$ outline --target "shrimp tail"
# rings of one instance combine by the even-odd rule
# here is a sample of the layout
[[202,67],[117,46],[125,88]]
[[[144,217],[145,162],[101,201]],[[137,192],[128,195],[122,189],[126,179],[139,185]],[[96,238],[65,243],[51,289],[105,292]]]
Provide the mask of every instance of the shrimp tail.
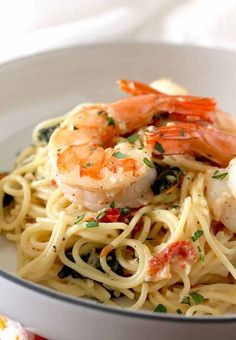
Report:
[[150,93],[135,97],[127,98],[110,104],[111,110],[113,112],[113,116],[117,122],[120,129],[120,133],[127,133],[146,125],[150,124],[154,115],[157,111],[156,106],[156,96]]
[[138,82],[134,81],[124,80],[119,80],[118,83],[119,88],[125,92],[134,96],[138,96],[146,94],[154,94],[157,98],[156,103],[156,107],[159,112],[167,112],[172,120],[189,122],[204,121],[212,124],[215,120],[216,102],[213,98],[195,97],[196,96],[179,95],[169,95],[162,93],[151,87],[143,83]]
[[163,126],[157,129],[158,128],[149,127],[145,133],[144,140],[145,144],[157,155],[191,154],[198,156],[202,156],[209,159],[215,163],[223,167],[227,166],[230,160],[236,155],[236,151],[235,147],[236,143],[236,136],[233,136],[223,131],[216,129],[211,126],[202,126],[191,123],[181,123],[171,126]]

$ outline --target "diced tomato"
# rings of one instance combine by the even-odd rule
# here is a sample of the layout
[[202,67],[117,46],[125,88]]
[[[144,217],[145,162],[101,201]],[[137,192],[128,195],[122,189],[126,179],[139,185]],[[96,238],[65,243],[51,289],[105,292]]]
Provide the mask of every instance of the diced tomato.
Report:
[[102,218],[100,221],[103,222],[118,222],[119,218],[121,214],[119,209],[117,208],[109,208],[106,212],[106,213]]
[[118,222],[129,223],[132,217],[131,212],[130,210],[128,213],[124,213],[123,214],[122,209],[116,208],[110,208],[106,210],[105,215],[99,220],[102,222]]

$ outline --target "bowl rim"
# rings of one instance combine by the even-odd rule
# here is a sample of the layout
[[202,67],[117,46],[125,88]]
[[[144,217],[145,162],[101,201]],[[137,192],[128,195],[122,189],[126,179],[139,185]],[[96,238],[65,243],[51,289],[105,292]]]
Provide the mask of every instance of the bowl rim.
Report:
[[[229,323],[236,322],[236,314],[229,314],[218,316],[211,316],[187,317],[184,315],[180,315],[169,313],[162,314],[161,313],[143,310],[131,310],[133,309],[115,307],[97,302],[93,300],[84,298],[78,298],[59,292],[47,287],[31,282],[0,269],[0,277],[20,287],[32,292],[37,293],[51,299],[70,304],[77,307],[81,307],[120,316],[134,318],[169,322],[169,321],[181,323],[205,323],[203,324],[211,323]],[[177,49],[196,50],[208,51],[222,53],[230,55],[236,55],[236,51],[219,48],[210,48],[203,46],[198,46],[186,44],[178,44],[161,42],[143,41],[144,42],[124,40],[126,41],[96,43],[98,44],[72,44],[69,46],[61,46],[52,49],[48,49],[16,58],[5,61],[0,64],[0,71],[6,67],[17,64],[17,63],[22,61],[26,62],[31,59],[38,58],[56,53],[62,53],[66,51],[77,49],[108,48],[127,47],[138,47],[147,46],[155,48],[161,47]]]
[[157,312],[142,310],[134,310],[127,308],[121,308],[97,302],[97,301],[86,298],[77,298],[54,290],[48,287],[37,284],[26,280],[4,271],[0,269],[0,277],[7,280],[14,284],[34,293],[37,293],[51,299],[72,305],[76,307],[80,307],[97,311],[105,313],[110,313],[114,315],[118,315],[124,317],[136,318],[140,319],[166,321],[164,322],[172,321],[180,323],[202,323],[206,324],[219,323],[231,323],[236,321],[236,316],[232,315],[213,316],[193,317],[195,316],[188,317],[184,315],[180,315],[169,313],[162,314]]

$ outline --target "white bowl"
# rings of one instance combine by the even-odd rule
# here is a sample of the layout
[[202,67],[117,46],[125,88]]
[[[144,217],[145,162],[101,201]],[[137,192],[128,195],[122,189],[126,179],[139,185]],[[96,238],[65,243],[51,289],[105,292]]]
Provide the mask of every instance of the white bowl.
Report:
[[[147,82],[160,77],[169,77],[188,88],[190,93],[218,98],[219,106],[233,113],[236,106],[235,86],[236,82],[236,53],[230,52],[162,44],[136,43],[121,43],[117,44],[68,48],[38,55],[6,64],[0,67],[0,127],[1,171],[11,169],[16,153],[31,143],[32,127],[43,119],[61,114],[82,101],[112,101],[123,96],[114,84],[118,78],[134,79]],[[62,340],[78,339],[115,340],[120,339],[124,340],[153,339],[157,340],[182,339],[235,339],[236,329],[236,316],[194,318],[141,311],[136,312],[127,310],[116,309],[84,299],[70,297],[20,279],[15,276],[15,246],[0,238],[0,312],[51,339]]]

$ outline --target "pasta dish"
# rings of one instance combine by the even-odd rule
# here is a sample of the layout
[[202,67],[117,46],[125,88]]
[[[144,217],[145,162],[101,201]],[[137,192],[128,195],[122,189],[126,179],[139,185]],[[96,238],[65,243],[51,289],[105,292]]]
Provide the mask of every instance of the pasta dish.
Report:
[[188,95],[185,89],[167,80],[156,81],[149,85],[133,81],[121,80],[117,84],[129,96],[113,103],[87,103],[81,104],[65,115],[42,122],[33,130],[33,144],[17,155],[13,172],[1,174],[0,189],[0,223],[1,233],[17,245],[17,274],[23,278],[76,297],[88,297],[102,303],[123,307],[198,316],[236,313],[236,125],[234,118],[219,109],[214,98],[197,97]]

